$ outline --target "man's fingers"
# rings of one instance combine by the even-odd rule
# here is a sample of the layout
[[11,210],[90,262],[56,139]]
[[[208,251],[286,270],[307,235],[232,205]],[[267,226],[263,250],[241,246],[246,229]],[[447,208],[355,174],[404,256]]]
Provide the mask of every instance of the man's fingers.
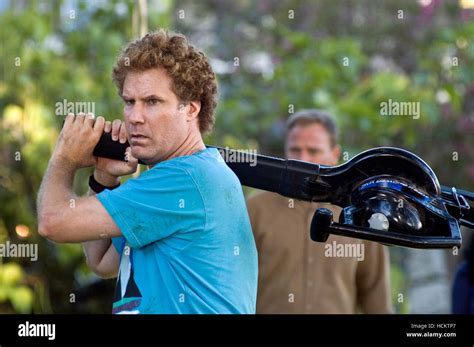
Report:
[[131,147],[127,147],[125,153],[125,159],[128,163],[130,167],[130,164],[135,165],[133,164],[138,164],[138,159],[132,156],[131,151]]
[[85,119],[86,118],[84,113],[82,112],[80,113],[78,113],[75,118],[74,123],[83,124]]
[[112,123],[110,121],[106,121],[105,124],[104,128],[104,132],[108,133],[111,132],[112,128]]
[[117,141],[119,137],[120,130],[121,124],[122,122],[119,120],[117,119],[112,122],[112,139],[115,141]]
[[122,144],[126,142],[127,140],[127,132],[125,122],[122,122],[121,124],[119,136],[119,140]]
[[95,121],[94,126],[93,124],[94,131],[96,131],[101,135],[104,130],[105,124],[105,118],[101,116],[99,116]]
[[68,125],[69,125],[74,122],[75,118],[75,115],[72,113],[68,113],[68,114],[65,119],[64,125],[63,127],[67,126]]
[[94,127],[95,120],[95,116],[94,114],[89,112],[90,113],[87,113],[85,117],[85,122],[83,123],[91,127]]

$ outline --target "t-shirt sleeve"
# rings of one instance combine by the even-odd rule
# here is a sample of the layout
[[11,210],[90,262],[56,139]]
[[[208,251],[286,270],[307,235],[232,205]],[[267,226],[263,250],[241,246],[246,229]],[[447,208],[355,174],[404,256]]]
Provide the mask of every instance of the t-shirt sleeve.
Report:
[[111,240],[114,247],[119,255],[122,254],[123,250],[125,246],[125,240],[123,236],[118,236],[120,237],[112,237]]
[[106,190],[96,196],[102,204],[119,228],[127,242],[133,248],[142,247],[165,238],[175,233],[179,233],[182,241],[192,238],[193,233],[205,229],[205,212],[203,199],[197,186],[191,175],[185,169],[169,165],[159,165],[146,171],[137,179],[129,179],[125,184],[114,190]]

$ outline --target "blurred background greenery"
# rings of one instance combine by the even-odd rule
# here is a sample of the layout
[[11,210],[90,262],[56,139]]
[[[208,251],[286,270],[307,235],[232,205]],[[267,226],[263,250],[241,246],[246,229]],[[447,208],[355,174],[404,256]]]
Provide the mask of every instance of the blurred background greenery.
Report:
[[[284,121],[292,113],[304,108],[322,108],[331,111],[340,126],[344,160],[365,149],[378,146],[398,146],[417,153],[431,165],[442,183],[474,191],[474,1],[408,0],[399,1],[339,0],[298,1],[292,0],[209,0],[203,1],[171,0],[104,1],[54,0],[0,0],[0,242],[33,243],[39,246],[39,260],[35,262],[22,258],[0,258],[0,313],[70,313],[85,312],[110,313],[114,280],[101,281],[87,269],[80,245],[57,245],[40,238],[37,233],[35,202],[38,189],[63,119],[55,114],[57,102],[94,102],[96,113],[110,120],[122,117],[122,104],[111,81],[111,69],[122,46],[144,32],[162,27],[182,32],[189,40],[207,53],[218,76],[220,96],[215,131],[207,137],[205,143],[238,148],[257,148],[260,153],[283,156]],[[392,248],[392,279],[395,311],[410,312],[409,301],[397,302],[397,295],[405,290],[409,284],[404,276],[403,249]],[[421,102],[420,119],[404,116],[380,116],[380,103],[389,100]],[[76,177],[75,188],[78,193],[86,193],[89,170],[82,170]]]

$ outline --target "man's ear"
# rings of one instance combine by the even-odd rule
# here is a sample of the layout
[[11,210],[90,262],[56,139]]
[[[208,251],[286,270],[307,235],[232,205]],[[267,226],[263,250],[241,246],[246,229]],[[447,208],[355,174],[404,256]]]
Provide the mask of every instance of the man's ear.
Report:
[[333,157],[334,157],[336,162],[335,166],[339,162],[341,153],[341,149],[340,145],[335,145],[332,150]]
[[192,120],[197,118],[199,114],[201,107],[201,101],[190,101],[187,106],[186,109],[186,117],[187,121],[192,121]]

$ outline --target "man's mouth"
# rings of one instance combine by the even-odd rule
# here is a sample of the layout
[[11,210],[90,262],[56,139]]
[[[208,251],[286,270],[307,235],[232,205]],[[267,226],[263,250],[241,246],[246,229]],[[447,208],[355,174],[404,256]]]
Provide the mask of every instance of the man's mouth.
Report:
[[130,138],[130,142],[132,145],[137,144],[138,144],[143,141],[147,139],[148,137],[144,135],[140,134],[131,134]]

